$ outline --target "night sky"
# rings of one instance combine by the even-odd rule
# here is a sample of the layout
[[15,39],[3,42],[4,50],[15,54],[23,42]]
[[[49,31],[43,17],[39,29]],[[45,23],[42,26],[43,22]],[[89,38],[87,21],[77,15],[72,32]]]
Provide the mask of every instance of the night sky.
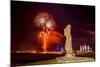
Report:
[[[11,1],[11,49],[12,51],[19,50],[32,50],[36,49],[40,50],[42,49],[40,44],[38,43],[37,39],[37,35],[38,31],[34,24],[34,22],[33,22],[36,15],[40,12],[46,12],[51,15],[52,15],[56,23],[56,30],[63,35],[64,33],[64,31],[63,31],[67,24],[71,24],[72,28],[72,32],[71,30],[72,36],[72,45],[74,50],[78,50],[80,45],[83,45],[85,43],[86,45],[90,45],[93,49],[94,51],[95,47],[95,6],[78,5],[64,4],[57,4],[43,3],[31,2]],[[63,42],[62,44],[64,44],[64,40]],[[61,44],[57,44],[60,45],[61,45]]]

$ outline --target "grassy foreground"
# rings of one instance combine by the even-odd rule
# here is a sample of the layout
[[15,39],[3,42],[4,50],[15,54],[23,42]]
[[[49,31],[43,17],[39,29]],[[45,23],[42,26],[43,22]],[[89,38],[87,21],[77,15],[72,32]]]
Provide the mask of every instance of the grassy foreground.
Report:
[[94,58],[82,57],[78,57],[70,58],[66,58],[66,59],[62,57],[59,57],[59,58],[47,60],[40,61],[32,63],[29,64],[35,65],[48,64],[56,64],[63,63],[67,63],[80,62],[92,62],[96,60]]

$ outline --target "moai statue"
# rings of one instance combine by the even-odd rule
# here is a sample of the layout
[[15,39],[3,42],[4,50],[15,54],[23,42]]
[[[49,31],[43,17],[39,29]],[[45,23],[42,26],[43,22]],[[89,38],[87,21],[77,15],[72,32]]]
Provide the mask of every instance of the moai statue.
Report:
[[80,52],[82,52],[82,46],[80,44]]
[[72,42],[71,29],[71,25],[69,24],[65,27],[64,32],[64,36],[66,37],[65,48],[66,53],[66,57],[70,58],[71,57],[75,57],[73,55]]

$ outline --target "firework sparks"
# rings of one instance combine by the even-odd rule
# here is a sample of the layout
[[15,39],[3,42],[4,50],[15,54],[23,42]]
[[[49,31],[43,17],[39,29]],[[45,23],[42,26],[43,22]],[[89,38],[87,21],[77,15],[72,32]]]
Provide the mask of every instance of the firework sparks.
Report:
[[37,15],[34,20],[36,26],[40,28],[43,27],[44,27],[44,26],[46,22],[46,20],[47,20],[49,15],[47,13],[43,12],[42,12],[38,14]]
[[41,39],[43,46],[42,47],[45,52],[47,51],[47,43],[49,35],[49,31],[55,28],[56,25],[52,17],[52,16],[45,12],[40,12],[42,13],[39,13],[36,17],[34,21],[36,26],[43,29],[41,33],[40,31],[39,38],[40,39]]
[[45,12],[40,12],[42,13],[37,14],[36,18],[34,20],[36,26],[40,28],[51,29],[53,29],[55,26],[56,25],[53,18],[52,17],[52,16]]
[[46,27],[51,30],[55,28],[56,25],[54,21],[53,20],[49,20],[48,22],[47,20]]

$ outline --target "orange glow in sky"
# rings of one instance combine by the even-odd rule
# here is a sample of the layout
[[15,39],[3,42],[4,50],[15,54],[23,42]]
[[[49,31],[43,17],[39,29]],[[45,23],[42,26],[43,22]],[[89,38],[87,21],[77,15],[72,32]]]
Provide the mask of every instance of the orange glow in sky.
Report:
[[46,49],[53,45],[54,44],[61,43],[64,38],[64,36],[58,32],[56,31],[51,31],[45,32],[43,31],[39,33],[38,38],[40,43],[42,43],[42,47],[44,50],[45,52],[46,50]]

